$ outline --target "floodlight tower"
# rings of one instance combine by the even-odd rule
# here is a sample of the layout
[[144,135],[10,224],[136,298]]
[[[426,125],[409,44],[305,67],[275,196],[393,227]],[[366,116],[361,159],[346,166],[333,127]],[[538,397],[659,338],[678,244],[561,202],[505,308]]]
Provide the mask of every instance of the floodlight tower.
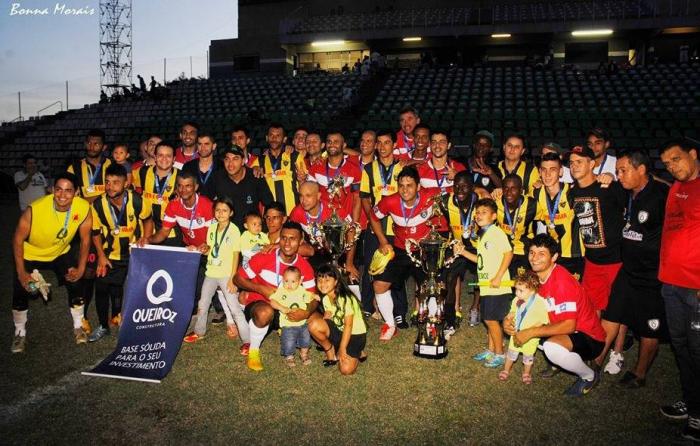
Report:
[[132,80],[132,0],[100,0],[99,6],[100,12],[100,87],[108,96],[120,91],[123,86],[130,87]]

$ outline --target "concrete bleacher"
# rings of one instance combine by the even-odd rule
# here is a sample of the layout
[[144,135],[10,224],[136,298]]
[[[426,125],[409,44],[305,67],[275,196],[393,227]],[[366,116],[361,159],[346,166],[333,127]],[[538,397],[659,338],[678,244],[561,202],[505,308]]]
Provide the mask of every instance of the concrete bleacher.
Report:
[[556,141],[566,148],[581,143],[586,131],[596,125],[610,130],[616,149],[645,148],[654,151],[666,139],[683,136],[697,138],[700,131],[700,65],[665,65],[628,69],[613,75],[559,70],[541,71],[526,67],[445,68],[403,70],[392,73],[370,109],[358,122],[357,129],[396,126],[398,109],[410,104],[420,111],[422,120],[432,126],[452,130],[453,144],[469,144],[474,133],[480,129],[489,129],[500,142],[506,134],[517,131],[528,136],[530,148],[534,148],[547,141]]
[[[235,124],[246,123],[252,126],[254,148],[264,145],[264,122],[279,121],[287,126],[302,125],[322,126],[343,109],[343,87],[357,88],[361,82],[359,76],[344,76],[315,73],[297,77],[277,76],[259,76],[225,79],[183,81],[169,85],[167,98],[162,100],[145,99],[103,104],[92,104],[82,109],[64,113],[62,118],[42,125],[34,124],[24,132],[16,133],[17,127],[29,124],[15,123],[2,126],[8,137],[0,150],[6,157],[1,169],[10,174],[21,167],[21,156],[26,152],[34,153],[43,165],[51,170],[61,169],[69,158],[82,156],[85,135],[90,128],[105,129],[108,143],[127,142],[134,155],[139,143],[151,133],[161,135],[167,140],[177,143],[177,134],[183,121],[193,120],[215,133],[219,140],[229,142],[227,133]],[[10,134],[20,136],[11,139]]]
[[264,135],[268,121],[279,121],[289,128],[304,125],[321,129],[339,126],[346,134],[349,146],[356,146],[361,130],[368,128],[397,128],[398,110],[406,105],[414,106],[429,125],[451,130],[454,145],[467,145],[476,131],[487,128],[496,135],[498,146],[506,134],[517,131],[527,135],[531,149],[550,139],[566,147],[581,143],[585,131],[595,126],[607,128],[613,136],[615,149],[646,148],[656,158],[658,146],[666,139],[680,136],[700,138],[700,65],[666,65],[632,68],[613,75],[563,70],[540,71],[525,67],[425,68],[391,71],[376,95],[371,96],[363,114],[348,121],[348,111],[343,112],[342,91],[345,86],[362,89],[361,76],[318,73],[294,78],[280,75],[180,82],[169,86],[167,99],[98,104],[39,120],[4,125],[0,129],[4,172],[10,174],[21,168],[21,156],[29,151],[51,170],[62,169],[68,158],[83,156],[85,134],[92,127],[106,130],[108,144],[127,142],[135,155],[139,142],[154,132],[175,143],[180,125],[187,120],[194,120],[214,132],[221,144],[228,143],[227,131],[235,124],[247,124],[253,131],[252,148],[264,148]]

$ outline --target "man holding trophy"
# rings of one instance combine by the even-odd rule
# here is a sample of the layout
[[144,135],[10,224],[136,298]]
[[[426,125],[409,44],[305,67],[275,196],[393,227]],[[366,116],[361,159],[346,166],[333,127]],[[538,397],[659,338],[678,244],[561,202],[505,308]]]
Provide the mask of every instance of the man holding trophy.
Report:
[[[407,238],[417,242],[427,237],[431,231],[429,223],[433,217],[433,198],[440,195],[439,189],[421,189],[419,173],[412,167],[406,167],[397,175],[398,193],[385,197],[374,207],[370,222],[373,231],[379,239],[379,251],[393,258],[382,273],[375,276],[373,286],[379,310],[385,321],[380,336],[380,341],[389,341],[398,333],[394,318],[394,305],[404,317],[408,305],[406,299],[396,303],[392,299],[391,288],[403,283],[412,274],[419,285],[425,280],[425,272],[414,263],[407,251]],[[385,217],[391,218],[395,234],[393,248],[381,228],[380,220]]]

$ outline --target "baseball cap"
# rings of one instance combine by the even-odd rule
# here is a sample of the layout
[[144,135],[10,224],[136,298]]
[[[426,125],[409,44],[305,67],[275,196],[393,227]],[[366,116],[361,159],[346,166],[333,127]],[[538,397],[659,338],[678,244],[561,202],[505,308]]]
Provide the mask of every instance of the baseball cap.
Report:
[[488,139],[492,146],[495,142],[495,138],[493,134],[487,130],[481,130],[474,134],[475,138],[484,137]]
[[223,159],[228,153],[242,157],[245,157],[245,154],[242,148],[234,144],[226,147],[221,151],[220,155]]
[[567,158],[574,154],[592,159],[596,158],[595,154],[592,149],[588,147],[580,146],[574,146],[567,154]]

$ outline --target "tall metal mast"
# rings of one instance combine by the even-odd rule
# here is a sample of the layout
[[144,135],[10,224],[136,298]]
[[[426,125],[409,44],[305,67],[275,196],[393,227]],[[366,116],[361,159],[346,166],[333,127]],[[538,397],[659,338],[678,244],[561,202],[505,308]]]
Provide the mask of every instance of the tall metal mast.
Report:
[[132,80],[132,0],[100,0],[99,6],[100,12],[100,87],[108,96],[120,91],[123,86],[130,87]]

